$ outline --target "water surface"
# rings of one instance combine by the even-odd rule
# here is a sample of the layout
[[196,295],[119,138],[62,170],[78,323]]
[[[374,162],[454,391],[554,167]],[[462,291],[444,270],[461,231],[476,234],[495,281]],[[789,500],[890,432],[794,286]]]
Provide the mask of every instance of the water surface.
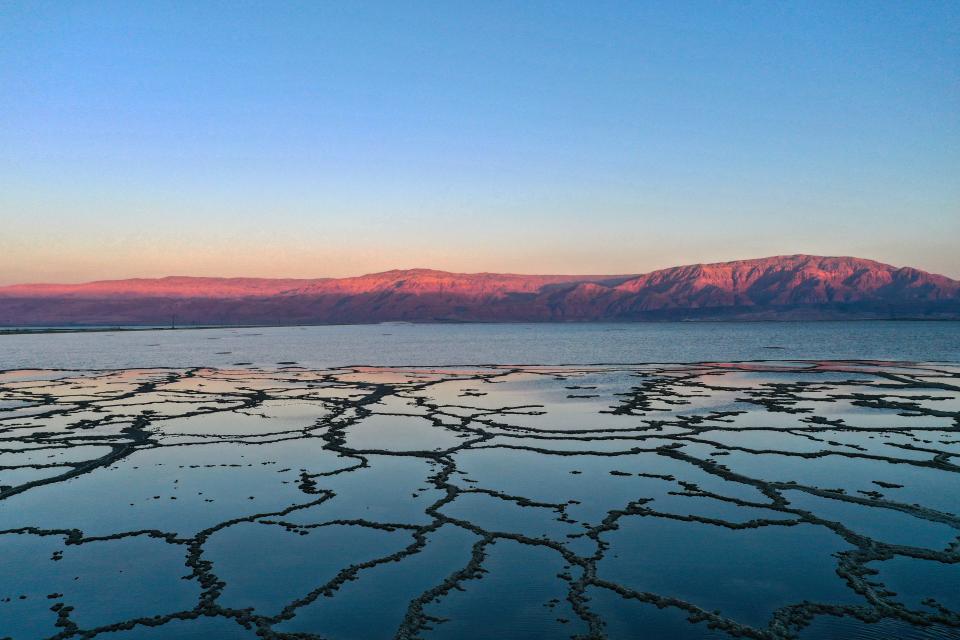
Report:
[[[133,361],[144,353],[87,352],[64,370],[37,369],[0,371],[0,637],[27,638],[638,638],[960,638],[960,405],[960,365],[940,362],[807,360],[626,365],[306,366],[302,364],[96,369],[78,368],[84,357]],[[118,340],[140,340],[141,334],[118,334]],[[36,359],[58,357],[50,347]]]
[[222,367],[245,361],[264,367],[292,361],[310,367],[368,364],[372,365],[519,364],[686,362],[771,359],[876,359],[910,361],[960,361],[960,321],[849,321],[843,322],[605,323],[563,324],[391,324],[227,329],[130,331],[21,335],[0,335],[0,368],[102,368],[214,366]]

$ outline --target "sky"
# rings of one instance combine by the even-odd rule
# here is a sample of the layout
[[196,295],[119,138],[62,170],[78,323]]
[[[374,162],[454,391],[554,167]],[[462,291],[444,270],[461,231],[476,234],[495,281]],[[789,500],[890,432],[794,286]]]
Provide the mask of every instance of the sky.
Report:
[[638,273],[669,266],[794,253],[859,256],[960,278],[960,2],[497,2],[273,2],[56,2],[0,2],[0,284],[174,275],[319,277],[355,275],[398,268],[573,274]]

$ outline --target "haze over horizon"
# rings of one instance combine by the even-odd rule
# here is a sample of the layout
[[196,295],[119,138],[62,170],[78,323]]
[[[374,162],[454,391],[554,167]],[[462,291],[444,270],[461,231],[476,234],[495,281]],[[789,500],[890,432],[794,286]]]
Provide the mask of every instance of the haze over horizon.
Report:
[[636,274],[667,267],[797,253],[863,257],[960,279],[960,37],[960,5],[948,2],[749,5],[652,3],[396,4],[76,3],[4,3],[0,13],[0,210],[0,285],[165,276],[338,277],[417,267],[451,271],[538,274]]
[[699,262],[658,267],[644,272],[639,271],[618,273],[526,273],[488,270],[469,272],[460,272],[426,266],[388,269],[382,271],[332,276],[321,274],[313,276],[261,276],[254,274],[212,275],[197,275],[185,273],[172,273],[154,276],[114,277],[94,280],[78,281],[0,283],[0,290],[10,287],[37,285],[74,285],[93,284],[99,282],[123,282],[139,280],[152,281],[170,279],[251,280],[298,280],[307,281],[348,279],[396,273],[407,273],[420,272],[470,276],[477,275],[536,277],[541,276],[551,277],[555,276],[577,278],[599,277],[614,278],[626,276],[640,276],[698,266],[722,266],[740,262],[747,263],[770,261],[793,258],[798,256],[819,259],[847,259],[870,262],[895,268],[917,269],[928,274],[950,277],[945,274],[940,274],[912,265],[889,265],[881,261],[851,256],[818,256],[811,254],[796,253],[776,256],[750,257],[724,261]]

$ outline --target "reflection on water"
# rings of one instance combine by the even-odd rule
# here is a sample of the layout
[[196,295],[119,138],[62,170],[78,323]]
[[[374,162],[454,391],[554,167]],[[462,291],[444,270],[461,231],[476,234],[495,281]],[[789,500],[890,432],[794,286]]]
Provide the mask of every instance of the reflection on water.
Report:
[[0,638],[593,638],[960,638],[960,365],[858,360],[688,364],[308,368],[297,365],[61,371],[0,371]]

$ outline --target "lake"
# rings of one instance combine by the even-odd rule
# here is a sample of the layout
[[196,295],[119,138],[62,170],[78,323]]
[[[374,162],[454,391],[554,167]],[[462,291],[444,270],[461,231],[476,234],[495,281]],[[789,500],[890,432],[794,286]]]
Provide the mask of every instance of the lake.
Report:
[[960,638],[960,322],[864,322],[545,325],[384,325],[0,335],[0,637],[131,640],[296,638],[365,639],[735,638]]
[[960,361],[960,321],[924,322],[900,321],[852,322],[493,324],[392,324],[226,329],[94,332],[26,335],[0,335],[0,368],[50,367],[55,368],[113,368],[159,366],[229,366],[241,361],[266,366],[289,361],[313,367],[359,364],[386,365],[418,365],[511,363],[524,364],[674,362],[775,359],[872,359],[934,361]]

